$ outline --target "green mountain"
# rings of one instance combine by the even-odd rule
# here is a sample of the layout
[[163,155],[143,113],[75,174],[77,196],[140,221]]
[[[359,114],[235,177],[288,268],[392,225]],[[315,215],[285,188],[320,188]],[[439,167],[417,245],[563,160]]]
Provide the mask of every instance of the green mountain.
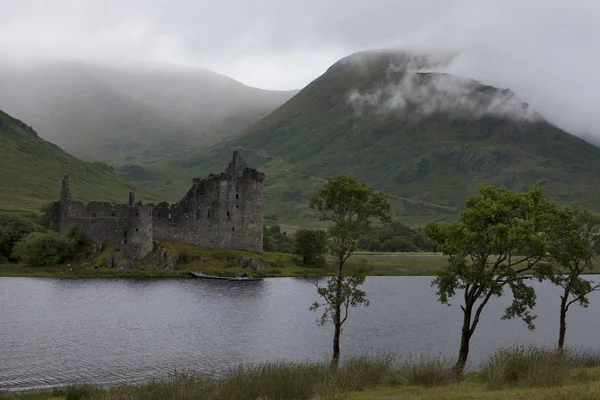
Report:
[[267,174],[265,194],[265,215],[274,216],[288,224],[314,217],[306,208],[306,202],[325,178],[342,173],[352,173],[375,188],[390,193],[397,215],[413,225],[432,219],[455,219],[467,195],[474,192],[481,183],[500,185],[516,190],[526,190],[536,182],[543,182],[550,198],[563,202],[576,201],[593,209],[600,209],[600,149],[549,123],[511,92],[435,71],[437,61],[425,55],[391,52],[368,52],[353,55],[341,60],[274,112],[247,128],[244,133],[207,153],[197,154],[177,163],[180,167],[195,171],[214,169],[213,164],[234,148],[242,150],[244,156]]
[[0,209],[38,211],[42,205],[59,199],[61,177],[67,166],[70,172],[72,193],[74,200],[89,201],[93,200],[126,203],[129,191],[137,191],[140,198],[145,201],[157,199],[153,195],[135,188],[116,175],[113,169],[105,164],[84,162],[70,155],[57,146],[41,139],[32,127],[0,111]]
[[52,63],[17,67],[8,62],[2,62],[0,68],[0,108],[31,123],[46,139],[60,146],[72,154],[88,161],[102,161],[117,165],[132,164],[145,165],[186,156],[191,150],[207,147],[232,136],[288,100],[295,92],[267,91],[246,86],[228,77],[206,70],[185,68],[111,67],[73,63]]

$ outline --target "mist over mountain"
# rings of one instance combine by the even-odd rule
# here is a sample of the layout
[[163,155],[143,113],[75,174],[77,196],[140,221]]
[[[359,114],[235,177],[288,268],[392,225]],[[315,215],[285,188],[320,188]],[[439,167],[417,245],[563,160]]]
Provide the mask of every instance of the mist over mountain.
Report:
[[255,122],[291,97],[295,92],[262,90],[246,86],[228,77],[206,70],[177,67],[133,67],[63,62],[18,65],[3,62],[0,68],[0,108],[27,121],[40,131],[43,138],[86,160],[108,162],[114,164],[147,164],[185,156],[191,150],[209,146],[234,135],[251,123]]
[[563,202],[577,201],[595,209],[600,201],[600,182],[597,172],[600,167],[600,149],[552,124],[509,89],[492,87],[477,81],[435,71],[447,57],[432,58],[424,54],[385,51],[360,53],[342,59],[275,111],[246,129],[243,134],[208,153],[187,158],[186,168],[211,169],[211,163],[232,149],[239,149],[267,172],[265,213],[293,221],[310,216],[305,203],[324,178],[342,173],[352,173],[375,188],[390,193],[398,216],[409,216],[419,223],[434,218],[454,218],[468,194],[476,191],[478,185],[484,183],[504,186],[516,190],[526,190],[537,182],[544,184],[550,198]]

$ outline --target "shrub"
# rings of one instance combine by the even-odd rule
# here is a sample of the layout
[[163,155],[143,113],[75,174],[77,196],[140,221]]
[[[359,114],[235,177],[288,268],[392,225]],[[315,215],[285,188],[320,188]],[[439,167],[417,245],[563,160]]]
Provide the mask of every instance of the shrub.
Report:
[[62,264],[75,254],[77,249],[75,240],[54,232],[43,233],[39,232],[34,232],[22,239],[15,245],[11,256],[30,266],[40,266],[47,265]]
[[303,264],[313,264],[311,265],[322,264],[324,261],[324,255],[327,249],[327,235],[325,231],[316,229],[301,229],[296,232],[294,239],[294,254],[299,255],[302,259]]
[[0,259],[4,258],[10,261],[16,261],[12,255],[15,244],[30,233],[42,231],[42,227],[27,219],[22,217],[7,213],[0,213]]

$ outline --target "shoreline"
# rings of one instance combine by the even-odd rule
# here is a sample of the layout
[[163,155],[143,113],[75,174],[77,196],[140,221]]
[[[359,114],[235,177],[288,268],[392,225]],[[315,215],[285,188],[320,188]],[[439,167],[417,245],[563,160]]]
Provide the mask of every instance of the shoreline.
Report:
[[[232,277],[241,272],[245,272],[257,278],[274,278],[291,277],[314,278],[329,276],[333,271],[330,263],[320,266],[303,266],[293,254],[273,253],[254,254],[236,251],[192,248],[194,252],[192,261],[178,265],[174,269],[166,270],[156,266],[137,267],[129,270],[119,270],[115,268],[108,268],[98,261],[85,260],[81,265],[72,264],[52,266],[29,267],[18,264],[0,264],[0,277],[62,278],[109,279],[194,279],[189,272],[200,271],[209,275],[225,277]],[[349,269],[365,260],[370,269],[366,276],[424,276],[433,277],[446,263],[446,258],[440,253],[379,253],[357,252],[347,261]],[[254,259],[263,265],[265,269],[255,270],[246,269],[239,265],[239,259]],[[600,260],[596,260],[594,268],[585,272],[586,277],[600,274]]]

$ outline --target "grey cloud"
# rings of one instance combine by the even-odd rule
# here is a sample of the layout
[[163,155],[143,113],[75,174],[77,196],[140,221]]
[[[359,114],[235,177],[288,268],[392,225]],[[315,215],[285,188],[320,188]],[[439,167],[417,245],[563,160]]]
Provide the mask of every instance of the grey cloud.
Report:
[[459,52],[460,56],[444,71],[465,78],[472,78],[502,88],[509,88],[555,123],[581,135],[600,136],[600,113],[595,112],[600,105],[600,54],[596,50],[600,29],[600,3],[596,0],[452,0],[198,0],[0,0],[0,55],[13,59],[42,58],[70,58],[134,64],[167,63],[206,67],[231,76],[247,84],[268,88],[300,88],[325,71],[330,64],[353,52],[378,48],[395,48]]

